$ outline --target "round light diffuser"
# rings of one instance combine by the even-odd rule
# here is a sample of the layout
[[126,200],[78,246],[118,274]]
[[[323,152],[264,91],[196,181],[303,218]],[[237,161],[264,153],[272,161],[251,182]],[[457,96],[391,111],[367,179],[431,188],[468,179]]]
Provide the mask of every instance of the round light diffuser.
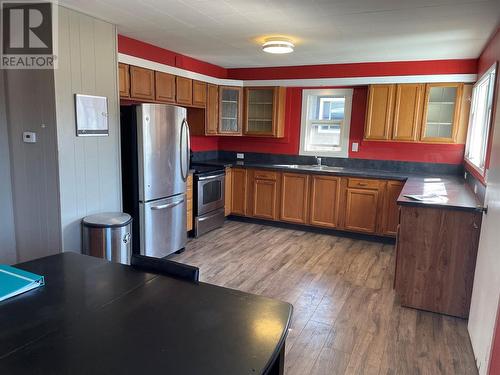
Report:
[[294,51],[294,44],[290,40],[282,38],[274,38],[266,40],[262,46],[262,50],[265,52],[275,54],[283,54],[290,53]]

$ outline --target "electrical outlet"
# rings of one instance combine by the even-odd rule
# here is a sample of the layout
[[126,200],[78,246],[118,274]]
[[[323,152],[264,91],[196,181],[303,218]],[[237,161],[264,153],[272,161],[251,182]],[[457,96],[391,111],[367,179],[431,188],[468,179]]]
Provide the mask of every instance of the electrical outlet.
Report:
[[353,142],[351,148],[352,152],[358,152],[359,150],[359,143],[357,142]]
[[477,184],[474,184],[474,193],[477,194]]
[[23,142],[26,143],[36,143],[37,141],[37,134],[34,132],[29,132],[25,131],[27,132],[23,132]]
[[237,153],[236,156],[237,159],[244,159],[244,153]]
[[468,175],[468,173],[466,172],[464,172],[464,179],[467,179]]

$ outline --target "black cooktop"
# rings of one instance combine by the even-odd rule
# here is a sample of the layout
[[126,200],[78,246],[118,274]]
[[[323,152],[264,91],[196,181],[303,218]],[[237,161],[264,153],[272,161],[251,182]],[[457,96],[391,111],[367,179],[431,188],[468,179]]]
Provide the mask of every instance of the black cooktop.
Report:
[[207,165],[197,164],[191,164],[191,168],[195,171],[194,172],[195,175],[199,175],[210,174],[214,172],[221,172],[225,170],[226,169],[222,166]]

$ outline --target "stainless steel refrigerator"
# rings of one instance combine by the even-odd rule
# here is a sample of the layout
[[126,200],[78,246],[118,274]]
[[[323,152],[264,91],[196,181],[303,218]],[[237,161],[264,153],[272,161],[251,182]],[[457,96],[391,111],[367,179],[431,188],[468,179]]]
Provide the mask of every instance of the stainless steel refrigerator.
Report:
[[186,223],[186,182],[189,170],[189,130],[186,118],[186,109],[181,107],[157,104],[141,104],[141,105],[121,107],[121,136],[123,201],[124,211],[133,216],[133,252],[154,257],[164,257],[172,253],[183,249],[187,240]]

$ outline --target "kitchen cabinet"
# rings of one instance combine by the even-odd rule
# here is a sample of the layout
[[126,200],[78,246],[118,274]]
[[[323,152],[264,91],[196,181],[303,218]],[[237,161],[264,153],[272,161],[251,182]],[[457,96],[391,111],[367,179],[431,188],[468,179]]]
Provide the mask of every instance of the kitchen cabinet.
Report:
[[400,220],[396,251],[395,289],[403,306],[411,307],[464,318],[468,318],[474,275],[482,213],[477,211],[468,211],[440,208],[408,206],[401,206]]
[[286,87],[249,87],[244,89],[244,127],[243,131],[245,135],[253,136],[274,137],[284,137],[284,119],[285,111]]
[[334,228],[337,226],[338,219],[340,192],[340,184],[341,178],[339,177],[320,175],[311,175],[310,217],[309,221],[311,225]]
[[194,80],[192,83],[192,105],[195,106],[200,107],[204,107],[206,106],[207,94],[207,85],[205,82],[197,81]]
[[387,140],[391,138],[391,133],[394,111],[395,89],[395,85],[369,85],[368,98],[364,138],[368,140]]
[[242,87],[219,86],[219,116],[218,120],[219,124],[218,131],[219,135],[242,135]]
[[353,231],[373,234],[377,232],[378,228],[378,216],[381,195],[380,188],[380,181],[376,180],[368,179],[348,178],[348,183],[345,194],[344,227],[345,229]]
[[392,128],[392,140],[401,141],[416,141],[418,140],[421,121],[424,87],[426,86],[422,84],[397,84],[396,88],[393,125]]
[[176,76],[176,103],[182,105],[192,105],[193,95],[193,89],[192,80],[184,77]]
[[129,66],[130,78],[130,97],[133,99],[142,99],[151,101],[155,99],[155,72],[152,70],[134,66]]
[[120,98],[129,98],[130,96],[130,92],[129,71],[129,65],[121,63],[118,64],[119,82],[119,92]]
[[462,99],[463,87],[463,83],[433,83],[426,85],[420,140],[425,142],[452,143],[456,142],[458,134]]
[[300,224],[306,224],[308,220],[309,185],[309,175],[296,173],[282,173],[281,184],[281,197],[280,220]]
[[217,135],[218,133],[219,96],[219,90],[218,85],[208,84],[207,91],[206,117],[205,135]]
[[278,197],[279,191],[279,180],[280,174],[279,172],[264,170],[251,170],[251,174],[249,177],[251,182],[250,191],[250,209],[249,216],[271,220],[278,220],[278,209],[279,201]]
[[191,231],[193,228],[193,175],[189,173],[186,183],[186,196],[187,218],[187,231]]
[[247,212],[247,170],[243,168],[232,168],[231,175],[232,173],[232,184],[231,207],[231,214],[245,216]]
[[232,170],[230,167],[226,167],[225,170],[225,216],[227,216],[231,214],[231,209],[232,205],[231,199],[232,201]]
[[399,222],[399,207],[397,204],[397,200],[401,192],[404,183],[401,181],[387,181],[385,186],[384,203],[382,214],[382,234],[390,236],[395,236],[397,231],[397,227]]
[[156,71],[155,74],[155,91],[156,101],[168,103],[175,103],[176,99],[176,80],[175,75],[170,74],[162,72]]

